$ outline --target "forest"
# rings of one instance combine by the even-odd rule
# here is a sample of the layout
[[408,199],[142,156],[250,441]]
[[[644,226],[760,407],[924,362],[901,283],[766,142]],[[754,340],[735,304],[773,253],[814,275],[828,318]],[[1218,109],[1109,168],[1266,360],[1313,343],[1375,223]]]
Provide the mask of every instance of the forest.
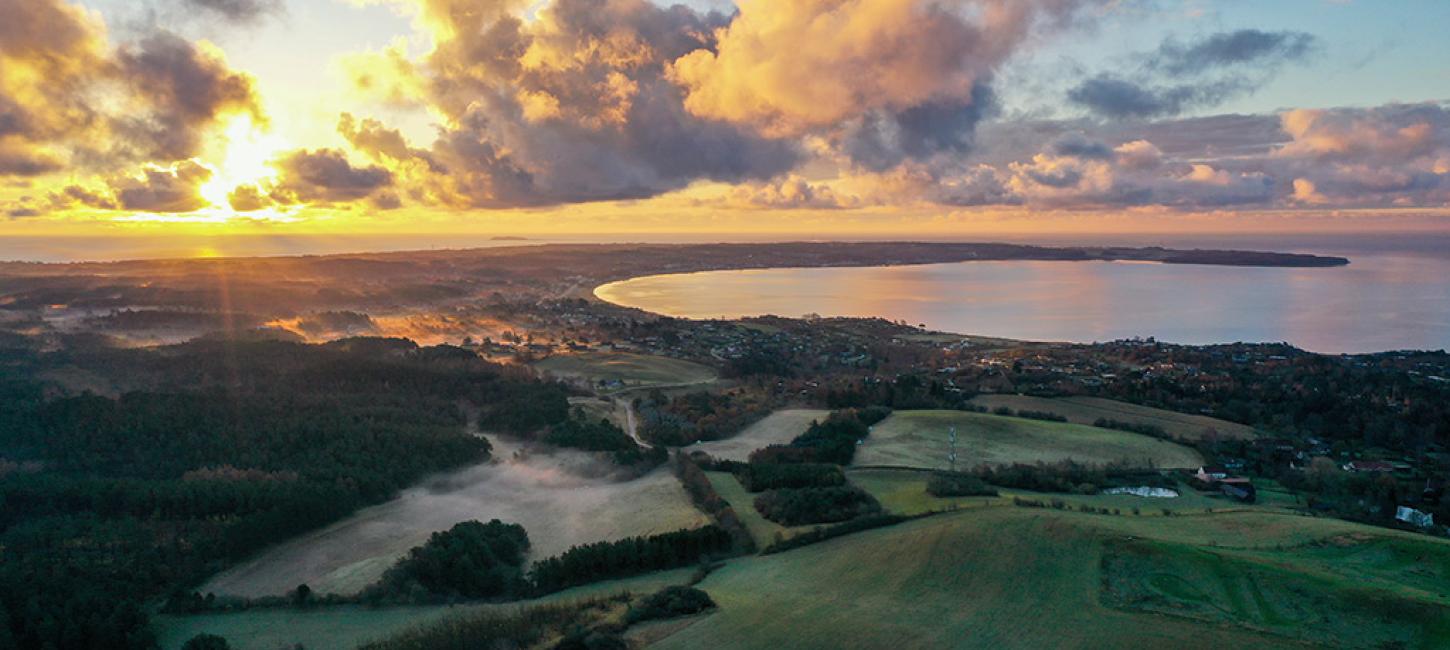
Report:
[[[348,339],[320,346],[277,341],[208,340],[150,349],[118,349],[77,340],[51,353],[11,347],[0,356],[8,377],[0,383],[0,549],[0,635],[25,648],[151,647],[144,601],[183,592],[202,578],[270,544],[342,518],[362,506],[379,502],[428,474],[488,459],[489,442],[468,432],[470,417],[488,429],[524,433],[562,422],[568,417],[567,390],[456,348],[424,347],[399,339]],[[108,395],[77,391],[44,379],[60,373],[83,374],[122,389]]]

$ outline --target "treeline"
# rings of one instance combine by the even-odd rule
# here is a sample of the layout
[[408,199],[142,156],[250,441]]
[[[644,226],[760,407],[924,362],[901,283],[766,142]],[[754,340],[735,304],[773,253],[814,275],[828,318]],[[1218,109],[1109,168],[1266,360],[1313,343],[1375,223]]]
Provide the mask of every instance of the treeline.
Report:
[[704,559],[729,553],[732,547],[732,536],[718,525],[708,525],[703,527],[609,542],[600,542],[572,547],[560,555],[537,562],[528,573],[536,592],[547,593],[586,583],[629,576],[652,571],[693,565]]
[[1065,416],[1052,412],[1023,409],[1015,410],[1006,406],[1000,406],[992,409],[992,413],[996,415],[1055,422],[1069,422]]
[[772,463],[749,463],[740,465],[735,475],[749,492],[759,492],[767,490],[787,488],[830,487],[845,485],[846,480],[840,466],[826,463],[804,463],[794,464]]
[[869,428],[891,414],[890,408],[874,406],[858,409],[851,409],[832,412],[825,420],[811,423],[806,432],[795,438],[787,445],[773,445],[751,452],[750,464],[793,463],[833,463],[839,465],[848,465],[854,457],[857,443],[869,435]]
[[912,374],[903,374],[892,380],[884,380],[874,376],[853,379],[847,383],[835,382],[825,389],[822,398],[828,408],[837,409],[863,408],[874,406],[882,406],[897,410],[932,409],[964,409],[974,394],[958,390],[941,380],[934,378],[925,378]]
[[[466,350],[444,346],[426,349],[398,339],[351,339],[320,346],[273,341],[209,340],[162,348],[119,350],[86,339],[57,351],[29,356],[6,367],[17,372],[0,382],[0,606],[0,627],[20,648],[145,648],[153,645],[142,601],[179,591],[267,545],[339,519],[433,473],[488,459],[488,441],[467,432],[463,402],[476,411],[485,430],[534,432],[568,418],[567,392],[559,385],[537,381],[526,372],[486,362]],[[70,395],[41,379],[48,370],[61,369],[136,389],[113,398],[88,394]]]
[[770,490],[757,497],[753,505],[765,518],[785,526],[840,522],[880,512],[881,506],[871,495],[853,486],[825,487]]
[[773,397],[759,390],[742,388],[722,393],[702,391],[669,397],[657,389],[636,400],[634,404],[639,420],[639,436],[652,444],[673,447],[685,446],[699,441],[716,440],[731,436],[770,413],[778,405]]
[[939,471],[933,473],[928,479],[926,486],[926,492],[932,496],[941,497],[982,496],[997,496],[998,492],[980,477],[968,473]]
[[[731,536],[735,551],[741,553],[753,552],[756,548],[755,541],[729,502],[720,496],[704,472],[696,457],[677,452],[674,458],[675,473],[695,506],[713,518],[717,524]],[[700,459],[707,462],[714,462],[706,456]]]
[[1107,418],[1099,418],[1094,421],[1093,426],[1103,428],[1131,432],[1167,440],[1173,440],[1172,436],[1162,427],[1157,425],[1138,422],[1123,421]]
[[997,465],[982,465],[961,474],[995,486],[1033,491],[1084,494],[1095,494],[1107,487],[1143,486],[1172,488],[1176,485],[1173,480],[1159,472],[1140,468],[1115,465],[1090,465],[1067,460],[1053,463]]

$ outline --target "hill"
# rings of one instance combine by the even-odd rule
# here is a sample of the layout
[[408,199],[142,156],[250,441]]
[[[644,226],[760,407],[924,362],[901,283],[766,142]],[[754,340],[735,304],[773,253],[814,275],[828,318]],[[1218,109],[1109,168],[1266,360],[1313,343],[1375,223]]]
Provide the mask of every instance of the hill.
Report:
[[[1061,510],[1004,506],[950,513],[870,531],[774,555],[732,562],[698,584],[720,605],[719,611],[660,641],[658,648],[926,648],[1099,648],[1226,647],[1285,648],[1333,645],[1352,647],[1443,647],[1450,638],[1450,614],[1443,595],[1425,586],[1445,578],[1450,544],[1331,520],[1261,512],[1239,512],[1167,518],[1088,514]],[[1411,575],[1422,575],[1417,585],[1403,582]]]

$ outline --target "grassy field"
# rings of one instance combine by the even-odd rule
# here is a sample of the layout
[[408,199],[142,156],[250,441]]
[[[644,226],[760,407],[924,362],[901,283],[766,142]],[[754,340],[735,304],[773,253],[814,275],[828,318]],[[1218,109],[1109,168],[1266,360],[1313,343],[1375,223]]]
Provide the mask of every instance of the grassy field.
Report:
[[1090,425],[1100,418],[1158,426],[1175,438],[1199,439],[1210,430],[1225,438],[1252,438],[1255,434],[1250,426],[1200,415],[1185,414],[1107,399],[1090,397],[1049,398],[1018,395],[981,395],[973,398],[972,403],[992,409],[1003,406],[1014,409],[1051,412],[1065,417],[1072,423]]
[[661,640],[659,648],[928,648],[1086,648],[1363,647],[1398,641],[1408,648],[1444,648],[1448,612],[1439,594],[1405,581],[1418,574],[1423,585],[1444,585],[1450,544],[1338,521],[1264,512],[1240,512],[1167,518],[1101,515],[1008,506],[963,510],[862,533],[779,554],[736,561],[715,572],[700,584],[720,606],[719,611]]
[[784,444],[804,432],[813,420],[823,420],[830,411],[809,409],[786,409],[774,412],[732,437],[721,440],[702,442],[684,448],[685,451],[703,451],[718,459],[746,461],[751,451],[773,444]]
[[854,464],[858,466],[884,466],[947,469],[948,429],[955,426],[958,434],[957,451],[959,468],[987,464],[1049,462],[1065,460],[1093,463],[1123,461],[1165,468],[1196,467],[1203,462],[1201,456],[1191,448],[1143,435],[1074,424],[1042,421],[958,411],[899,411],[877,425],[856,454]]
[[706,474],[718,494],[730,504],[759,547],[763,548],[779,538],[788,538],[813,528],[810,526],[786,527],[764,518],[753,506],[756,495],[749,493],[740,483],[733,474],[726,472],[707,472]]
[[563,602],[624,592],[649,593],[668,585],[685,583],[696,569],[686,568],[574,588],[538,599],[519,603],[389,607],[375,608],[351,605],[300,610],[288,608],[186,616],[161,615],[155,622],[161,648],[168,650],[178,649],[191,637],[201,633],[215,634],[228,639],[231,647],[237,650],[275,650],[300,644],[309,650],[350,650],[361,643],[395,634],[414,626],[425,625],[450,616],[462,615],[483,610],[508,610],[526,605]]
[[629,388],[683,384],[701,384],[716,380],[717,374],[712,368],[692,362],[660,356],[617,352],[586,352],[575,354],[552,356],[536,363],[535,367],[562,378],[577,378],[596,386],[599,381],[617,380]]

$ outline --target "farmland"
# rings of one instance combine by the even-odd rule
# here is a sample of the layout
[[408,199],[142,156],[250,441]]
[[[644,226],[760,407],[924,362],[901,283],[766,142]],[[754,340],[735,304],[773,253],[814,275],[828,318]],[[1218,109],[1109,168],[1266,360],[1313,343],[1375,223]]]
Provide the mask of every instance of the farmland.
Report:
[[1191,448],[1143,435],[1069,423],[1050,422],[967,412],[929,411],[899,411],[877,425],[856,454],[854,464],[858,466],[884,466],[947,469],[949,448],[948,429],[955,426],[958,437],[957,447],[958,467],[970,467],[982,464],[1030,463],[1069,460],[1088,463],[1128,462],[1165,468],[1196,467],[1203,459]]
[[1090,425],[1101,418],[1136,424],[1156,426],[1174,438],[1195,440],[1201,438],[1210,431],[1223,438],[1254,438],[1254,429],[1245,425],[1205,416],[1180,413],[1108,399],[1082,396],[1055,398],[1001,394],[997,395],[981,395],[970,400],[974,404],[992,409],[1003,407],[1012,409],[1054,413],[1066,417],[1069,422]]

